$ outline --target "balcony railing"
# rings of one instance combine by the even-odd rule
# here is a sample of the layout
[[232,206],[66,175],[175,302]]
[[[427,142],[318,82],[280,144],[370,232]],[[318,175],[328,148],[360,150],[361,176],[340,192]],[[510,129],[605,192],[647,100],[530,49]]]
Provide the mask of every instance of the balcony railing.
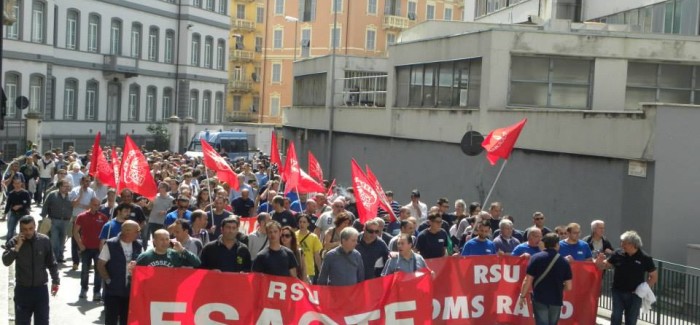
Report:
[[389,15],[385,15],[384,18],[383,25],[384,29],[402,30],[405,29],[409,28],[409,19],[405,17]]
[[253,82],[252,81],[242,80],[230,80],[228,84],[228,87],[229,91],[234,92],[248,92],[252,91],[253,86]]
[[256,23],[253,21],[243,19],[233,18],[231,20],[231,28],[235,31],[254,31],[256,27]]
[[103,64],[103,69],[105,73],[121,73],[125,74],[127,78],[138,75],[138,59],[134,58],[126,57],[115,55],[104,55]]
[[230,51],[230,56],[231,60],[240,61],[251,61],[254,59],[255,53],[251,51],[241,50],[232,48]]
[[252,112],[246,111],[233,111],[228,113],[227,114],[227,120],[230,122],[255,122],[256,120],[257,115]]

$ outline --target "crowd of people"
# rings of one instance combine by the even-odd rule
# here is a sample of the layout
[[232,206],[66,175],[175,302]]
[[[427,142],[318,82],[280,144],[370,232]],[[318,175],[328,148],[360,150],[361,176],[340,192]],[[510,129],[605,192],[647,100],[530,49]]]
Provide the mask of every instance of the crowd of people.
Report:
[[[605,223],[599,219],[590,224],[590,233],[582,239],[582,227],[576,223],[550,228],[545,225],[545,213],[533,212],[531,224],[517,229],[513,216],[504,214],[504,205],[494,201],[484,210],[479,202],[468,203],[458,198],[451,207],[448,198],[439,198],[431,208],[421,200],[421,193],[414,189],[406,205],[399,204],[391,191],[385,192],[396,219],[387,211],[379,210],[376,218],[360,223],[352,188],[329,188],[327,193],[287,193],[274,165],[262,153],[252,160],[230,162],[240,181],[238,190],[221,181],[197,159],[170,152],[145,152],[153,177],[158,184],[158,194],[152,200],[124,188],[119,192],[89,175],[90,151],[81,156],[71,150],[64,153],[56,150],[39,153],[33,150],[10,162],[1,182],[7,198],[3,215],[7,218],[8,233],[2,260],[5,265],[16,264],[15,308],[17,325],[27,323],[33,314],[36,324],[48,324],[48,282],[51,277],[51,292],[55,295],[60,283],[57,266],[67,262],[81,275],[80,299],[88,299],[91,267],[95,269],[92,281],[92,300],[104,303],[106,324],[127,324],[130,272],[137,265],[163,267],[191,267],[227,272],[257,272],[272,275],[294,277],[311,284],[339,286],[350,285],[396,272],[414,272],[426,267],[426,259],[457,255],[512,255],[530,259],[519,303],[531,298],[538,324],[556,324],[562,303],[562,291],[570,287],[571,273],[568,261],[590,261],[602,269],[614,267],[625,271],[615,273],[613,293],[613,324],[620,324],[624,312],[626,325],[635,323],[641,301],[630,294],[643,282],[653,286],[657,278],[653,260],[641,250],[641,238],[634,232],[623,233],[621,249],[616,251],[605,235]],[[255,229],[249,233],[247,224],[241,218],[255,218]],[[32,209],[40,209],[40,224],[29,215]],[[106,159],[112,158],[111,148],[105,148]],[[64,256],[68,239],[70,256]],[[39,261],[32,250],[41,252]]]

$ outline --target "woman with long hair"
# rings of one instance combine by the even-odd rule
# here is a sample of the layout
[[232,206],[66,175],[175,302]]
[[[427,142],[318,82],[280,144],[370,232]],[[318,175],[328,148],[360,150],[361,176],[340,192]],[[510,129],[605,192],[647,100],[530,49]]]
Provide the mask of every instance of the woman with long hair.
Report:
[[340,245],[340,234],[343,229],[350,226],[351,222],[348,213],[344,212],[340,212],[336,217],[334,222],[334,226],[327,229],[324,237],[322,258],[325,254],[323,254]]
[[303,213],[298,216],[298,223],[299,229],[296,233],[296,239],[300,247],[303,254],[304,260],[298,262],[305,264],[307,274],[312,280],[316,274],[316,268],[321,268],[321,257],[320,253],[323,247],[320,240],[315,233],[309,231],[309,227],[311,224],[311,220],[308,214],[303,214]]
[[285,226],[281,228],[280,237],[280,241],[282,245],[288,248],[294,252],[295,257],[297,261],[297,266],[296,271],[297,277],[301,280],[305,282],[309,282],[305,270],[305,265],[303,257],[303,252],[298,248],[296,237],[293,230],[290,226]]
[[209,189],[207,188],[202,188],[199,192],[196,198],[196,209],[200,209],[206,211],[208,211],[210,207],[211,201],[209,194]]

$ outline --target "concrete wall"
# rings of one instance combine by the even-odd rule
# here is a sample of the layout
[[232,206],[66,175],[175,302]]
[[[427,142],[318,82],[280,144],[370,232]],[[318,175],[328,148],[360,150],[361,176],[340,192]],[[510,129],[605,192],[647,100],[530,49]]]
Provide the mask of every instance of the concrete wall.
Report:
[[[633,225],[648,243],[652,227],[650,208],[654,181],[653,167],[647,178],[627,176],[628,161],[624,160],[526,150],[515,150],[499,181],[489,201],[503,201],[507,213],[515,216],[517,228],[522,229],[531,224],[531,216],[534,211],[543,211],[547,218],[546,223],[550,228],[571,222],[578,222],[587,234],[591,220],[602,219],[606,221],[606,232],[616,247],[619,243],[617,239],[622,232]],[[483,202],[501,165],[491,166],[482,154],[475,157],[468,157],[461,152],[458,144],[341,133],[335,133],[333,149],[333,175],[324,170],[327,179],[337,178],[338,184],[344,187],[350,186],[350,159],[355,158],[361,166],[369,165],[386,190],[393,190],[398,201],[403,204],[408,203],[411,189],[418,188],[421,192],[423,201],[430,206],[440,197],[447,197],[452,205],[456,199],[461,198],[468,202],[476,201]],[[294,139],[301,166],[306,166],[306,151],[311,150],[325,167],[327,153],[327,132],[284,128],[286,138]]]

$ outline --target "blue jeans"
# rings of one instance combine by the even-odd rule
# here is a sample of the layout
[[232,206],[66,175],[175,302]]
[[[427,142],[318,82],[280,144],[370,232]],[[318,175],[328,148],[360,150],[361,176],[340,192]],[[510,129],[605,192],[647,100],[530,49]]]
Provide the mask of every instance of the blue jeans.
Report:
[[16,286],[14,295],[15,311],[15,324],[20,325],[27,325],[31,324],[32,315],[34,318],[34,325],[49,325],[49,296],[47,284],[42,286],[34,287],[28,287]]
[[67,225],[70,220],[51,219],[51,223],[50,238],[52,249],[55,257],[57,261],[64,261],[64,255],[66,232]]
[[35,198],[38,204],[43,204],[43,196],[44,192],[48,189],[52,181],[52,178],[39,178],[39,182],[37,184],[37,189],[35,194]]
[[[99,254],[99,249],[87,249],[81,253],[80,252],[82,265],[81,274],[81,289],[86,290],[88,289],[90,268],[92,263],[96,266]],[[95,267],[94,277],[93,280],[94,288],[93,292],[98,293],[101,291],[102,283],[100,276]]]
[[561,306],[549,305],[537,302],[533,300],[533,311],[536,325],[556,325],[559,320],[561,311]]
[[624,314],[625,325],[635,325],[639,316],[642,301],[640,297],[633,292],[626,292],[612,289],[613,307],[612,305],[611,325],[618,325],[622,324],[623,314]]
[[16,231],[19,220],[22,216],[10,210],[8,213],[7,218],[7,225],[8,229],[6,239],[6,241],[8,241],[14,237],[17,233]]

